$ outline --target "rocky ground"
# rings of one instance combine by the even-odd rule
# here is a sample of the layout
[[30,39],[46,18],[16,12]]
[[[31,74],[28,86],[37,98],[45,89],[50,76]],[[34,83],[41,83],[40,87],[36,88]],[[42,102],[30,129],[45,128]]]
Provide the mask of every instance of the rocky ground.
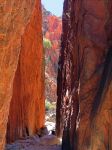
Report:
[[[54,134],[53,136],[52,131],[55,131],[55,111],[47,111],[46,114],[46,124],[45,122],[46,127],[42,130],[40,130],[40,131],[37,135],[30,137],[24,138],[26,139],[17,140],[15,143],[9,144],[6,145],[6,149],[4,150],[61,150],[61,139],[58,139]],[[39,138],[39,133],[42,136],[40,137]]]
[[12,144],[6,146],[6,150],[61,150],[61,147],[59,143],[57,143],[57,138],[55,136],[51,135],[52,136],[48,135],[50,136],[45,136],[41,138],[40,138],[37,136],[30,137],[26,139],[22,140],[19,140]]

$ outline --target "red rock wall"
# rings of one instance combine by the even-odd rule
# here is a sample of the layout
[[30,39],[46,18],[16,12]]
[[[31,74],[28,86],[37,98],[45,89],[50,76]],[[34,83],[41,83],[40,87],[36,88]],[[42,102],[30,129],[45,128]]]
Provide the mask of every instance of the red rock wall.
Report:
[[[23,49],[24,48],[21,43],[21,36],[22,38],[22,43],[23,43],[25,39],[25,35],[22,37],[24,30],[25,29],[25,33],[29,30],[27,25],[29,21],[31,19],[32,13],[34,10],[35,2],[37,1],[33,0],[21,0],[17,1],[13,0],[0,0],[0,150],[3,150],[4,148],[6,132],[8,119],[10,100],[11,102],[12,93],[13,81],[16,69],[17,69],[18,60],[21,48]],[[18,105],[18,100],[16,105],[15,103],[15,110],[20,108]],[[16,117],[15,112],[13,112],[13,118]],[[20,85],[19,78],[21,78],[19,75],[18,80],[19,87]],[[43,123],[43,118],[40,123],[40,127]],[[40,43],[41,41],[41,31],[40,33]],[[36,60],[41,60],[37,56]],[[32,88],[32,93],[36,93]],[[14,128],[15,127],[15,123],[13,122],[10,124],[14,124]],[[38,37],[39,33],[37,36],[37,42],[39,37],[39,35]],[[32,48],[33,50],[33,46],[36,44],[32,44]],[[35,62],[34,62],[32,66],[35,66]],[[14,95],[17,95],[15,91]],[[31,123],[33,124],[32,121],[31,119]],[[26,29],[26,25],[28,29]],[[29,35],[29,39],[31,38]],[[40,83],[42,79],[40,79]],[[36,86],[35,84],[32,86]],[[45,116],[41,116],[39,117],[43,117]],[[19,72],[19,68],[18,71],[16,72]],[[43,97],[43,93],[42,96],[40,97]],[[38,47],[41,48],[41,46]],[[35,100],[34,103],[36,103]],[[19,116],[18,119],[20,119]],[[29,51],[30,52],[31,48]],[[38,64],[39,65],[40,61]],[[19,108],[16,107],[18,106]],[[30,110],[32,109],[31,107]]]
[[91,138],[88,139],[89,136],[87,135],[87,131],[85,135],[85,140],[83,144],[83,146],[84,144],[86,149],[87,145],[87,141],[89,145],[88,147],[91,149],[95,149],[93,150],[100,149],[104,150],[111,149],[112,149],[112,130],[111,126],[112,118],[112,111],[111,113],[112,108],[112,104],[111,100],[112,94],[112,50],[111,47],[108,51],[104,65],[104,69],[102,75],[99,88],[98,89],[96,96],[94,100],[93,106],[92,109],[90,127],[90,132]]
[[25,29],[25,31],[21,39],[21,50],[20,54],[19,61],[15,77],[13,87],[13,95],[10,106],[9,117],[7,132],[7,143],[12,142],[19,138],[24,137],[28,135],[32,135],[36,133],[39,128],[43,127],[44,123],[45,108],[44,105],[44,66],[43,62],[44,60],[42,42],[42,20],[41,5],[40,0],[36,0],[36,4],[29,22]]
[[60,47],[60,45],[62,29],[62,18],[60,17],[55,16],[45,9],[43,5],[42,7],[43,23],[43,34],[44,38],[50,40],[51,44],[51,48],[45,50],[45,95],[46,99],[52,102],[56,102],[57,98],[57,92],[56,94],[57,88],[57,78],[58,62]]
[[[107,146],[112,135],[108,135],[108,129],[112,130],[111,129],[108,124],[107,130],[105,130],[107,121],[110,125],[111,120],[111,116],[109,110],[112,105],[110,98],[112,93],[108,91],[105,99],[107,102],[101,106],[99,105],[101,107],[100,114],[96,115],[93,119],[91,115],[98,92],[101,87],[102,76],[103,72],[106,55],[109,50],[108,50],[112,45],[112,14],[111,12],[112,4],[111,0],[108,1],[102,0],[101,1],[97,0],[92,1],[88,0],[72,0],[74,1],[65,0],[64,7],[63,22],[63,26],[62,47],[59,64],[58,79],[58,91],[57,114],[57,134],[60,135],[62,131],[62,128],[64,128],[63,137],[63,146],[62,146],[64,150],[72,149],[85,150],[93,150],[100,149],[104,150],[108,149],[104,145],[105,141]],[[79,120],[79,125],[76,130],[76,123],[77,115]],[[102,120],[103,126],[101,122],[99,127],[100,117],[106,115]],[[79,115],[78,112],[79,106],[80,108]],[[108,148],[111,149],[111,143]],[[95,119],[97,121],[90,122]],[[104,93],[101,91],[101,95]],[[110,120],[107,119],[110,117]],[[91,126],[93,129],[92,131]]]

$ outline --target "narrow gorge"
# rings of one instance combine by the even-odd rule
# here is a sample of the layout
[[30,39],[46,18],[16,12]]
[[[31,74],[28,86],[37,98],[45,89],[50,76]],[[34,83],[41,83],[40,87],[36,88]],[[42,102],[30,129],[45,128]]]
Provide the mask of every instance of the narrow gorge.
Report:
[[[62,33],[58,67],[57,68],[58,72],[57,83],[57,96],[56,119],[56,135],[58,138],[62,138],[62,146],[56,147],[55,141],[53,147],[44,147],[39,149],[35,142],[33,142],[35,148],[31,149],[29,144],[29,150],[60,150],[58,149],[67,150],[112,150],[112,73],[112,0],[64,0],[62,23]],[[42,25],[42,13],[41,0],[0,0],[0,150],[5,150],[6,145],[16,141],[31,137],[35,138],[35,137],[41,128],[45,127],[45,70],[43,42]],[[48,88],[49,92],[48,96],[51,94]],[[16,148],[15,150],[20,150]]]

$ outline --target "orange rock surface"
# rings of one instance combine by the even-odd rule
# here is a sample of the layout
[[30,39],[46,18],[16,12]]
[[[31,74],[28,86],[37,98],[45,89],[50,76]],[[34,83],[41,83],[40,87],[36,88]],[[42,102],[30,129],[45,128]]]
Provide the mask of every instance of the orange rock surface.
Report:
[[29,22],[25,29],[25,31],[22,37],[21,44],[21,49],[18,66],[14,80],[13,95],[10,106],[9,118],[7,132],[7,142],[11,142],[21,137],[23,137],[27,135],[32,135],[36,133],[38,129],[42,127],[44,124],[44,117],[45,113],[44,106],[44,65],[43,61],[44,61],[42,42],[42,20],[41,9],[41,5],[40,1],[36,1],[35,7],[33,13]]
[[[22,126],[27,124],[26,128],[28,128],[28,133],[33,134],[37,128],[43,125],[44,115],[44,102],[43,100],[44,96],[42,92],[44,88],[41,82],[43,82],[42,60],[43,55],[42,52],[42,35],[40,27],[41,25],[41,17],[40,0],[21,0],[17,1],[13,0],[0,0],[0,150],[4,149],[6,131],[7,127],[9,108],[11,106],[9,120],[10,129],[8,132],[8,137],[11,137],[13,140],[17,138],[12,135],[20,136],[20,129],[21,131],[21,136],[23,132],[23,128],[19,128],[22,120]],[[14,87],[13,86],[13,82],[14,76],[15,76]],[[10,103],[13,92],[13,96],[11,104]],[[10,125],[10,119],[13,120]],[[42,105],[40,107],[40,100]],[[37,11],[40,14],[36,14]],[[23,118],[25,119],[25,124],[23,119]],[[20,124],[16,124],[17,121]],[[14,134],[16,130],[17,134]],[[19,66],[17,70],[17,65]],[[28,83],[26,86],[26,81]],[[22,99],[24,103],[23,106]],[[20,55],[20,60],[19,57],[19,53]],[[17,127],[17,130],[14,128]],[[20,122],[18,121],[20,118]],[[19,62],[18,64],[18,58]],[[16,71],[16,77],[15,73]],[[21,50],[21,55],[20,52]],[[9,125],[8,128],[9,129]]]

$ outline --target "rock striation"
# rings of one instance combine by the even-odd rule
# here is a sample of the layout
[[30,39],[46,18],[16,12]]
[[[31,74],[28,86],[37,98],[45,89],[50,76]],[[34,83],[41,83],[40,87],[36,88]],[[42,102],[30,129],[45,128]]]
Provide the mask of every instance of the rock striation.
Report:
[[[112,71],[111,61],[112,55],[112,4],[111,0],[108,1],[102,0],[101,1],[97,0],[92,1],[88,0],[65,0],[64,4],[63,23],[63,31],[61,49],[60,57],[59,61],[58,80],[58,88],[57,95],[58,93],[57,110],[57,135],[61,136],[63,132],[63,142],[62,149],[65,150],[71,149],[82,150],[90,150],[103,149],[101,150],[111,149],[111,134],[108,134],[108,131],[111,131],[110,123],[112,118],[110,110],[112,107],[112,103],[110,99],[112,93],[109,87],[111,87],[111,76],[110,78]],[[101,117],[101,123],[99,122]]]
[[[4,149],[6,131],[7,127],[7,121],[8,123],[7,138],[8,142],[13,141],[20,137],[27,135],[31,135],[35,133],[44,123],[44,76],[43,71],[44,73],[43,58],[42,42],[41,19],[41,7],[40,0],[21,0],[17,1],[13,0],[1,0],[0,3],[0,62],[0,150]],[[8,111],[10,106],[10,112]],[[9,116],[9,122],[8,119],[8,114]],[[13,82],[14,79],[14,84]],[[12,96],[12,101],[11,99]]]
[[7,132],[7,142],[11,142],[21,137],[27,136],[28,135],[32,135],[36,133],[37,133],[38,129],[44,126],[44,113],[45,115],[44,98],[44,59],[42,47],[42,20],[41,5],[40,1],[36,1],[36,2],[32,15],[28,24],[25,29],[21,42],[21,50],[20,54],[19,61],[15,77],[13,87],[13,95],[10,106],[9,117]]

